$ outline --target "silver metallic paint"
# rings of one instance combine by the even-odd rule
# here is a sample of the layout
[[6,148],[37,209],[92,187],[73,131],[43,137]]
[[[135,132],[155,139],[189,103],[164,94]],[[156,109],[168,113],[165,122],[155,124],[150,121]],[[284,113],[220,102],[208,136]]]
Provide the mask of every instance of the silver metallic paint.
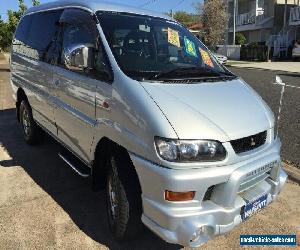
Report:
[[[264,179],[248,191],[247,198],[263,192],[269,192],[268,203],[276,198],[286,180],[286,176],[280,165],[280,140],[274,140],[274,117],[268,106],[264,102],[247,84],[240,79],[232,81],[211,83],[200,83],[189,85],[146,82],[138,82],[126,76],[119,67],[110,49],[99,23],[97,26],[110,62],[114,78],[112,83],[103,82],[84,77],[61,68],[31,59],[13,51],[12,56],[12,84],[15,98],[18,89],[21,88],[25,91],[33,110],[34,119],[85,162],[89,163],[94,161],[96,145],[102,138],[106,137],[127,149],[138,175],[142,189],[143,211],[142,221],[153,231],[168,242],[194,246],[200,245],[217,234],[228,232],[241,221],[239,213],[241,208],[245,203],[239,192],[240,185],[249,173],[271,162],[278,162],[277,166],[273,168],[268,179]],[[154,136],[178,139],[214,139],[222,142],[228,155],[224,161],[212,163],[171,163],[160,158],[155,150]],[[89,1],[75,0],[50,3],[29,9],[26,14],[53,9],[72,7],[80,8],[94,13],[99,10],[135,13],[171,19],[160,14],[123,6]],[[252,151],[237,155],[230,144],[230,140],[248,136],[265,130],[268,132],[265,145]],[[164,198],[164,190],[180,191],[196,190],[195,200],[188,202],[167,202]],[[193,244],[188,241],[198,227],[204,225],[209,228],[208,233],[200,241]],[[217,185],[210,201],[202,201],[206,191],[211,185]],[[109,108],[104,108],[103,102],[109,103]]]

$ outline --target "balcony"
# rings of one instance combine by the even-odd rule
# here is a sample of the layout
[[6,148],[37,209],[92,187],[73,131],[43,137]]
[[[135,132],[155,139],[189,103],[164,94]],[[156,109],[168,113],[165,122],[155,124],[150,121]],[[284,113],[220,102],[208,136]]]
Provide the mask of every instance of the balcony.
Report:
[[254,12],[250,12],[246,13],[237,15],[236,20],[236,26],[247,25],[251,24],[255,24],[255,22],[256,16]]
[[262,12],[257,15],[256,14],[255,12],[248,12],[250,13],[241,14],[236,17],[236,26],[239,26],[252,24],[259,25],[266,21],[269,18]]
[[291,25],[300,25],[300,7],[298,6],[299,7],[295,7],[291,8],[290,12],[290,16],[289,23]]
[[[251,11],[251,12],[240,14],[236,16],[236,30],[237,32],[241,31],[252,30],[263,28],[268,28],[272,27],[273,23],[272,24],[273,18],[274,17],[267,16],[263,11],[259,12],[257,12]],[[229,25],[230,29],[231,33],[233,29],[233,17],[231,16]]]

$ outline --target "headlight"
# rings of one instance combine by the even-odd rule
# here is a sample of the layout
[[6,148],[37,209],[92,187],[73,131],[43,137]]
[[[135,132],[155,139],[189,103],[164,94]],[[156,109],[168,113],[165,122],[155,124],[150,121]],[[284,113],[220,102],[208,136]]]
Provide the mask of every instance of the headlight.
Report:
[[226,151],[220,142],[216,141],[208,140],[178,140],[168,139],[157,137],[155,137],[155,141],[156,149],[159,155],[165,160],[173,162],[206,162],[221,161],[225,159],[226,155]]

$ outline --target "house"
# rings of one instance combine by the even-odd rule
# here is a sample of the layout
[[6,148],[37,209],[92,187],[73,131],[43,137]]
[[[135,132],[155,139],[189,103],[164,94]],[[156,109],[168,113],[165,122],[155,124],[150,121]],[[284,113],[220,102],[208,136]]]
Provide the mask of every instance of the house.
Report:
[[300,6],[296,6],[292,8],[291,8],[290,12],[289,23],[289,29],[293,31],[294,31],[294,40],[299,42],[300,40]]
[[[236,18],[235,31],[244,34],[247,40],[247,43],[258,42],[264,43],[275,42],[278,38],[279,33],[283,34],[287,33],[283,29],[285,24],[288,25],[289,21],[289,15],[293,13],[293,17],[295,17],[296,22],[292,22],[292,24],[299,25],[299,6],[299,0],[287,0],[287,9],[285,5],[285,0],[228,0],[228,11],[229,19],[227,40],[228,44],[233,44],[233,34],[234,30],[233,25],[234,1],[236,1]],[[287,21],[283,21],[285,17]]]
[[202,37],[203,35],[203,27],[202,23],[198,22],[194,23],[193,23],[188,26],[187,25],[188,30],[196,36],[198,37]]

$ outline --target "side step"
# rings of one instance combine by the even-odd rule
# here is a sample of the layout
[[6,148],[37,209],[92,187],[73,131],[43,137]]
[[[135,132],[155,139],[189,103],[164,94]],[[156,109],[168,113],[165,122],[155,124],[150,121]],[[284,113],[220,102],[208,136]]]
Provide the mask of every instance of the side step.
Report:
[[84,178],[86,178],[90,176],[91,174],[91,169],[87,166],[81,161],[71,153],[66,151],[65,151],[58,153],[58,156],[70,167],[79,175]]

